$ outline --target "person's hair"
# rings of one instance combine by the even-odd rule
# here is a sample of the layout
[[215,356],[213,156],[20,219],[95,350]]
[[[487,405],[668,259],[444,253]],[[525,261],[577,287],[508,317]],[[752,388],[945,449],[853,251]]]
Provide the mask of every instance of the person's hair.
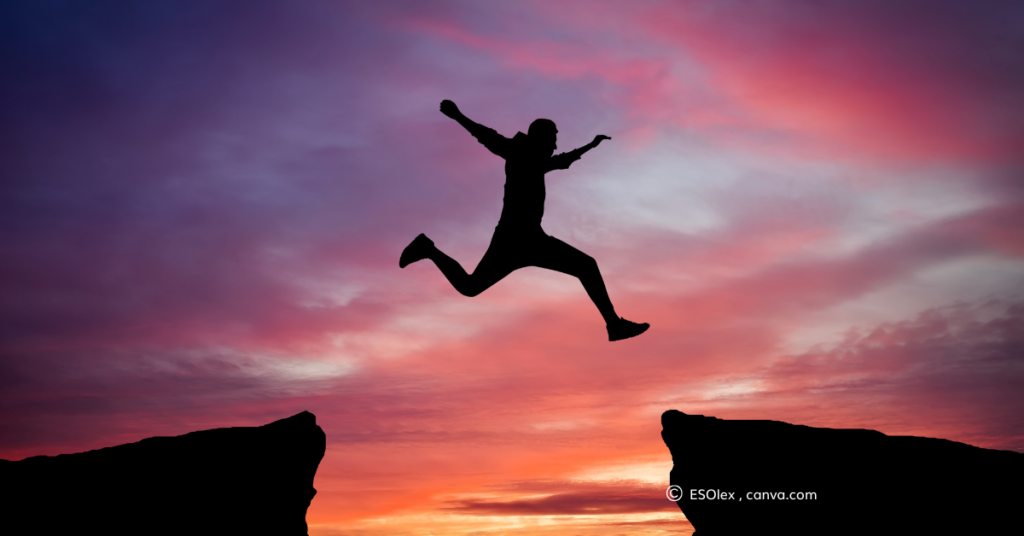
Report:
[[555,123],[549,119],[539,118],[531,123],[528,130],[528,135],[532,135],[543,132],[550,132],[557,131]]

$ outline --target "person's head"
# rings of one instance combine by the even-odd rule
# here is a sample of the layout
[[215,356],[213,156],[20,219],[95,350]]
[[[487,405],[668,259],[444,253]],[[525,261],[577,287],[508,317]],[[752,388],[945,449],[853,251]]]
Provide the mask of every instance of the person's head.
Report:
[[546,156],[552,155],[557,147],[556,141],[558,132],[555,124],[552,120],[540,118],[532,122],[528,130],[528,135],[533,145],[538,151]]

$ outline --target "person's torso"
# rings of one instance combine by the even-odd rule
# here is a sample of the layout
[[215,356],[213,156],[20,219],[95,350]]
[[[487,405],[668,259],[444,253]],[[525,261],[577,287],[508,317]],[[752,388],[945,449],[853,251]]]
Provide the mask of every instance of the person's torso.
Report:
[[506,179],[504,190],[504,204],[499,224],[522,226],[539,226],[543,216],[546,191],[544,178],[550,158],[530,155],[524,137],[521,134],[512,139],[516,143],[506,159],[505,169]]

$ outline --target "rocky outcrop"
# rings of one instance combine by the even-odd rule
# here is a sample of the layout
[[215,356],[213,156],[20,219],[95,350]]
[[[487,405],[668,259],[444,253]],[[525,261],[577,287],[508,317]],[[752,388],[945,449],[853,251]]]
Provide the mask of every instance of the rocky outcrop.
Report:
[[662,414],[662,436],[675,462],[670,479],[679,506],[699,536],[768,534],[807,535],[997,534],[1020,529],[1017,516],[1024,501],[1024,453],[984,449],[948,440],[909,436],[889,436],[872,430],[815,428],[774,421],[740,420],[729,421],[671,410]]
[[176,437],[153,437],[134,443],[75,454],[34,457],[15,462],[0,459],[0,488],[3,492],[0,532],[7,534],[165,534],[169,535],[226,534],[307,535],[306,511],[316,491],[311,483],[325,452],[326,436],[311,413],[305,412],[258,427],[240,427],[199,431]]

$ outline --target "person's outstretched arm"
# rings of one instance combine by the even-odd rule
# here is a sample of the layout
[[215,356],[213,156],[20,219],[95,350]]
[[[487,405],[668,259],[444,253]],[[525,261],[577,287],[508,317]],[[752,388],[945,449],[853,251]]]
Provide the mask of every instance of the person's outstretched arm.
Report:
[[502,136],[492,129],[472,121],[461,112],[454,102],[447,100],[443,100],[440,105],[440,111],[445,115],[455,120],[474,136],[481,143],[493,153],[504,158],[506,157],[509,139]]
[[592,142],[588,144],[571,151],[552,156],[552,165],[551,169],[568,169],[573,162],[580,159],[583,154],[599,145],[601,141],[606,139],[610,140],[611,138],[605,135],[597,135]]

